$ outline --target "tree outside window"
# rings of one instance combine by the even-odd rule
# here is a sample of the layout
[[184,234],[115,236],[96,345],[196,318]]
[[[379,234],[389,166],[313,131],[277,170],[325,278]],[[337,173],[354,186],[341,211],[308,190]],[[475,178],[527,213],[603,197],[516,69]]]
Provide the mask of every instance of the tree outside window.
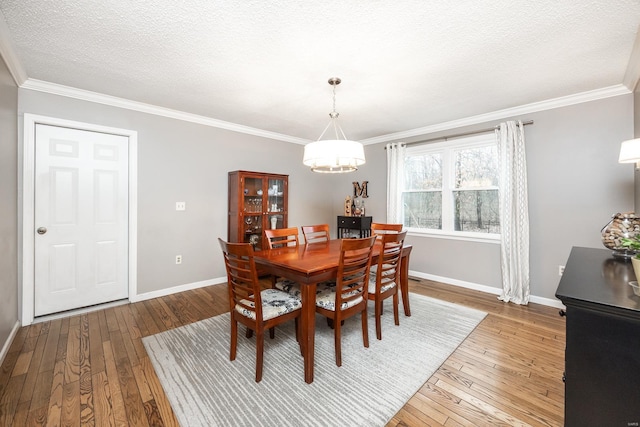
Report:
[[405,179],[403,195],[404,217],[404,224],[407,228],[453,232],[500,234],[498,179],[497,144],[494,135],[483,135],[435,144],[407,148],[407,157],[405,161]]

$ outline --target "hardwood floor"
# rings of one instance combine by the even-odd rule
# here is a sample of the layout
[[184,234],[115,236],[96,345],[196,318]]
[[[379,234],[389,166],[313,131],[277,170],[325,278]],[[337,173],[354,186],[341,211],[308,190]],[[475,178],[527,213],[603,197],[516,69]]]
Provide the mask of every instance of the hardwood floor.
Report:
[[[226,285],[217,285],[155,299],[31,325],[19,330],[0,369],[0,426],[43,425],[51,426],[104,425],[174,426],[178,424],[141,341],[141,337],[228,312]],[[561,426],[563,422],[564,385],[561,379],[564,368],[565,322],[556,309],[535,304],[524,307],[500,302],[492,295],[424,280],[410,280],[410,291],[485,311],[489,314],[438,370],[392,419],[387,426],[514,426],[521,425],[544,426]]]

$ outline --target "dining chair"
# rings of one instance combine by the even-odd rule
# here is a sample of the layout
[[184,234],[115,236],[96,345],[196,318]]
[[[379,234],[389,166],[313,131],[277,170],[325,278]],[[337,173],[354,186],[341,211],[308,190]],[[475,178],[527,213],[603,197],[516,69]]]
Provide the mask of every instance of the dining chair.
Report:
[[368,291],[368,299],[374,301],[375,318],[376,326],[376,336],[378,340],[382,340],[381,327],[381,318],[383,310],[383,301],[388,298],[393,297],[393,308],[395,325],[399,325],[398,302],[398,291],[400,283],[400,267],[403,244],[406,235],[406,231],[395,234],[384,234],[380,236],[377,244],[381,245],[375,271],[372,266],[369,278]]
[[[282,247],[296,247],[300,245],[297,236],[298,229],[294,227],[289,228],[265,230],[265,236],[270,249]],[[272,276],[272,288],[281,290],[296,298],[301,299],[301,291],[300,284],[292,280],[282,277]],[[335,281],[324,281],[317,284],[316,289],[316,294],[335,286]]]
[[261,289],[253,256],[254,250],[252,245],[248,243],[229,243],[218,238],[223,253],[227,275],[230,311],[231,327],[230,361],[235,360],[237,351],[238,331],[238,322],[255,332],[256,338],[256,373],[255,382],[261,382],[263,371],[264,331],[268,329],[273,339],[275,327],[294,318],[296,338],[300,345],[299,332],[299,320],[302,306],[301,301],[278,289]]
[[289,246],[295,247],[299,245],[298,234],[298,229],[295,227],[288,227],[290,228],[272,229],[265,229],[264,233],[270,250],[271,249]]
[[341,333],[342,321],[357,314],[361,315],[363,341],[365,347],[369,347],[367,316],[369,273],[371,263],[373,247],[376,240],[375,236],[356,239],[342,239],[339,262],[335,287],[321,291],[316,296],[316,312],[332,321],[334,333],[336,365],[341,367]]
[[[372,222],[371,226],[371,230],[372,234],[377,236],[379,240],[383,235],[388,234],[393,234],[401,232],[403,228],[403,224],[383,223],[374,223]],[[371,272],[374,273],[377,271],[377,264],[373,264],[371,268]]]
[[[288,227],[290,228],[274,229],[268,229],[264,230],[265,238],[268,244],[269,249],[272,249],[284,247],[295,247],[299,246],[298,233],[298,229],[295,227]],[[272,288],[278,289],[300,299],[301,295],[299,284],[286,278],[280,278],[276,276],[272,276]]]
[[326,242],[330,240],[329,228],[329,224],[320,224],[316,225],[304,226],[301,227],[303,235],[305,239],[305,243],[309,244],[314,243]]

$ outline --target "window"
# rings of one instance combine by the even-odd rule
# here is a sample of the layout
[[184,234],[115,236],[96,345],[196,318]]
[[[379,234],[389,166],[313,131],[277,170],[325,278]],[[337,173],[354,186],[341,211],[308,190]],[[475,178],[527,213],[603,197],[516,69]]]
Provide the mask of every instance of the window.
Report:
[[404,226],[416,231],[464,235],[481,233],[488,237],[498,237],[500,226],[498,195],[498,169],[497,146],[495,135],[487,134],[434,144],[422,145],[407,148],[404,169],[404,188],[402,193]]

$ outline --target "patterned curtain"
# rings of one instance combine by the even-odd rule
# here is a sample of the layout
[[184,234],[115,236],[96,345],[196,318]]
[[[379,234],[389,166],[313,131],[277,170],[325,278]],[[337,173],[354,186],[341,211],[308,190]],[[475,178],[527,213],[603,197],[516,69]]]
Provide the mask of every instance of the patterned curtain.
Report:
[[499,168],[500,175],[499,192],[501,231],[501,263],[503,291],[499,297],[500,300],[524,305],[528,304],[530,295],[529,258],[529,230],[527,176],[524,129],[522,122],[509,121],[500,124],[496,132],[498,142]]
[[404,166],[406,147],[403,143],[390,143],[386,145],[387,159],[387,223],[403,223],[402,193],[404,178]]

